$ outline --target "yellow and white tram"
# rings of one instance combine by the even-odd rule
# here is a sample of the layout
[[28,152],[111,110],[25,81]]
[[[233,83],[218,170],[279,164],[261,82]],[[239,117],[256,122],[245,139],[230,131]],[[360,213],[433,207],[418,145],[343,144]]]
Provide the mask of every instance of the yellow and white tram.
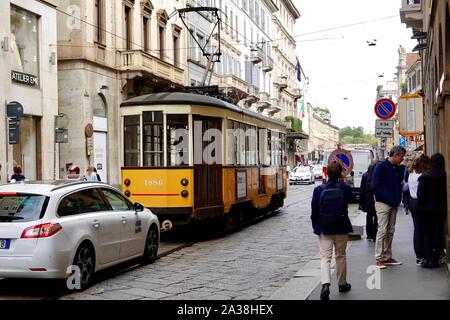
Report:
[[197,94],[180,92],[170,92],[145,95],[133,98],[122,103],[120,110],[123,135],[123,152],[121,172],[123,192],[133,200],[141,203],[152,210],[164,225],[184,225],[210,219],[222,220],[227,217],[238,223],[249,217],[274,210],[282,206],[286,196],[285,123],[278,121],[212,97]]

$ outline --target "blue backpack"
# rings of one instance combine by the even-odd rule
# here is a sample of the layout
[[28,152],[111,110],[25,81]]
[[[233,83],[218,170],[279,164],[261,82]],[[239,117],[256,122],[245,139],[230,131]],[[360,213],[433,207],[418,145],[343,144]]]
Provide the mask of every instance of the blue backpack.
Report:
[[339,224],[345,220],[346,206],[345,195],[343,191],[335,185],[330,185],[325,188],[322,192],[320,196],[319,203],[319,211],[320,221],[323,226],[329,226]]

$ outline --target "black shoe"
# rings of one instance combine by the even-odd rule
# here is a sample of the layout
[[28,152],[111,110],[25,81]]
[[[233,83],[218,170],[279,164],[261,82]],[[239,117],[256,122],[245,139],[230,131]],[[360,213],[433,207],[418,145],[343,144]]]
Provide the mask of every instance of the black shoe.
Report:
[[330,284],[328,283],[322,285],[322,288],[320,296],[320,300],[329,300],[329,297],[330,293],[329,288]]
[[339,292],[347,292],[351,290],[351,285],[348,283],[347,283],[343,285],[339,285]]

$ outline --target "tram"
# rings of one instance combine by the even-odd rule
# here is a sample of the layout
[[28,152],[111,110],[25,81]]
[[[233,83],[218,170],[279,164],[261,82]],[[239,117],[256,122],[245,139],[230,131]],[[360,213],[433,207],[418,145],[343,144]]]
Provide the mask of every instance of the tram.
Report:
[[286,195],[287,182],[285,148],[285,123],[276,120],[213,97],[193,93],[179,92],[168,92],[138,96],[123,102],[120,107],[122,150],[121,182],[123,192],[134,201],[140,202],[157,215],[164,229],[206,221],[225,221],[229,219],[235,223],[240,223],[246,219],[272,211],[282,206]]

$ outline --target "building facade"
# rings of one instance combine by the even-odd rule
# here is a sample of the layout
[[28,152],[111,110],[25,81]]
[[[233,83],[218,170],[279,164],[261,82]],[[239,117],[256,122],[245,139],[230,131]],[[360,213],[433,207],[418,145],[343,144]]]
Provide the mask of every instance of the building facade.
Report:
[[120,184],[120,167],[123,162],[121,124],[118,114],[120,103],[132,97],[149,93],[175,90],[184,86],[186,82],[186,49],[186,33],[179,19],[169,17],[175,8],[182,8],[186,5],[182,1],[118,0],[113,1],[101,0],[90,1],[72,0],[61,0],[58,9],[59,111],[68,117],[68,143],[60,143],[60,158],[59,173],[62,177],[73,163],[84,169],[89,164],[94,164],[103,181],[116,185]]
[[[1,182],[6,182],[12,174],[14,165],[20,165],[26,178],[30,180],[41,179],[53,179],[55,175],[56,162],[54,136],[54,127],[55,117],[58,113],[57,50],[57,29],[56,8],[58,1],[9,0],[0,2],[0,9],[2,16],[0,23],[0,37],[1,41],[0,56],[0,95],[5,103],[18,102],[23,108],[11,106],[8,113],[6,107],[1,108],[0,115],[3,130],[0,130],[0,146]],[[23,109],[23,114],[20,118],[15,117],[17,109]]]
[[[401,20],[407,27],[412,28],[414,38],[418,40],[418,44],[415,49],[420,53],[422,68],[422,75],[421,79],[424,96],[425,146],[425,151],[429,156],[436,152],[442,153],[446,159],[447,181],[450,181],[450,138],[448,134],[448,127],[450,123],[450,0],[433,1],[429,0],[403,1],[400,11]],[[450,249],[450,229],[448,223],[445,231],[446,236],[447,256]],[[450,203],[450,183],[447,183],[447,202]],[[450,211],[448,211],[447,222],[450,215]]]

